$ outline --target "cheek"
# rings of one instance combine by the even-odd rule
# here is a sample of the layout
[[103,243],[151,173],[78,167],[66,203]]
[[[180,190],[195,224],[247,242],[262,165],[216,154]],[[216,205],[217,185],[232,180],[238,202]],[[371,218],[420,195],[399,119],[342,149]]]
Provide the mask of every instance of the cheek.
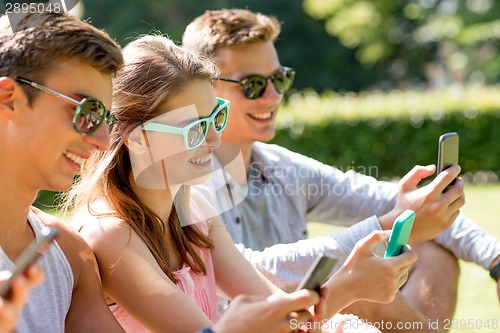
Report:
[[157,161],[171,157],[174,157],[185,152],[186,150],[183,139],[183,136],[179,135],[163,133],[157,133],[151,132],[147,137],[151,153],[154,160]]

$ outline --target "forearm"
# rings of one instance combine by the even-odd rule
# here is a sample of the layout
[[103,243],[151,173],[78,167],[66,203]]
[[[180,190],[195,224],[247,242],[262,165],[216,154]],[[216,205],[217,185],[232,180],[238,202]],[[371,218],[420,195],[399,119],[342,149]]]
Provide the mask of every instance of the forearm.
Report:
[[349,284],[349,276],[340,270],[326,282],[324,286],[327,288],[329,296],[327,299],[326,308],[326,318],[330,318],[352,304],[358,300],[358,298],[355,293],[355,289],[354,291]]
[[500,242],[497,238],[490,234],[463,214],[460,214],[450,228],[447,229],[435,238],[435,242],[452,252],[456,257],[464,260],[473,262],[481,266],[485,269],[489,270],[493,262],[500,254]]
[[337,267],[340,267],[350,253],[356,242],[367,235],[374,230],[380,230],[380,225],[375,217],[371,217],[347,229],[332,233],[326,236],[309,239],[287,244],[278,244],[267,248],[262,251],[256,251],[246,248],[241,244],[237,244],[237,247],[247,260],[262,273],[272,282],[280,288],[286,291],[290,291],[296,288],[313,262],[319,254],[325,254],[334,257],[338,259]]

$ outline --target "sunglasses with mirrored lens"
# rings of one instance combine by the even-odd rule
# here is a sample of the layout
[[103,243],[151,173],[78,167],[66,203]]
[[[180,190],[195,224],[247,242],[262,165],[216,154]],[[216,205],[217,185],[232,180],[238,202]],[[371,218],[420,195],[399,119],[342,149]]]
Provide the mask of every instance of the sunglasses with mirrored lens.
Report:
[[74,99],[49,88],[27,79],[19,77],[15,79],[18,82],[29,85],[34,88],[53,95],[76,106],[75,113],[72,122],[75,130],[79,133],[87,135],[96,131],[104,121],[107,123],[108,134],[112,129],[112,128],[116,123],[116,119],[106,108],[104,104],[100,100],[90,97],[84,98],[80,101]]
[[226,127],[229,111],[230,101],[217,97],[218,102],[219,104],[209,117],[199,119],[181,128],[164,124],[152,122],[146,123],[142,125],[142,129],[147,131],[162,132],[183,135],[185,147],[188,149],[193,149],[199,147],[205,140],[211,123],[216,133],[220,133]]
[[273,84],[276,91],[280,94],[282,94],[292,87],[296,71],[292,68],[282,66],[270,76],[264,76],[256,74],[248,76],[242,79],[241,80],[223,77],[219,77],[218,80],[240,84],[244,95],[247,99],[256,99],[262,96],[267,88],[269,78]]

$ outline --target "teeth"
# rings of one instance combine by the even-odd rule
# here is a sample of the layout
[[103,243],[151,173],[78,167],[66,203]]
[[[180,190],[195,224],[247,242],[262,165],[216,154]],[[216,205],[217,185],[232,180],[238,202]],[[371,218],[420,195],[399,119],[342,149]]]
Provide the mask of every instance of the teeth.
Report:
[[202,164],[207,162],[211,159],[211,155],[205,155],[204,157],[193,159],[190,160],[191,163],[198,164]]
[[252,114],[249,116],[256,119],[263,120],[268,119],[272,117],[272,112],[265,112],[267,113]]
[[74,162],[80,165],[81,166],[85,160],[85,159],[74,154],[70,153],[66,151],[65,150],[64,155]]

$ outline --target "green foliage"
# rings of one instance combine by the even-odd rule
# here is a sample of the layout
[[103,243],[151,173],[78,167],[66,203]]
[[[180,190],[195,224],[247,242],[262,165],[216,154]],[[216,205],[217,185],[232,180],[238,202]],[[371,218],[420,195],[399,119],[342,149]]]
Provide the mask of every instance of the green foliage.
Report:
[[350,94],[344,95],[326,93],[320,96],[311,92],[293,96],[280,112],[279,120],[279,128],[274,142],[343,170],[350,169],[383,178],[401,177],[416,164],[426,165],[436,163],[437,155],[437,141],[441,134],[454,131],[460,134],[460,163],[462,167],[462,173],[483,170],[500,171],[500,133],[497,129],[500,124],[500,87],[473,87],[459,91],[420,92],[414,91],[407,92]]
[[498,63],[497,47],[500,36],[500,24],[497,13],[500,9],[500,2],[489,0],[384,0],[378,1],[356,0],[304,0],[304,10],[316,19],[324,20],[326,31],[340,40],[343,45],[356,50],[356,56],[359,61],[367,66],[376,66],[387,72],[390,81],[397,83],[402,80],[414,80],[430,81],[429,64],[439,64],[449,76],[448,80],[463,82],[477,82],[496,83],[500,74],[500,68],[492,68],[492,63]]

